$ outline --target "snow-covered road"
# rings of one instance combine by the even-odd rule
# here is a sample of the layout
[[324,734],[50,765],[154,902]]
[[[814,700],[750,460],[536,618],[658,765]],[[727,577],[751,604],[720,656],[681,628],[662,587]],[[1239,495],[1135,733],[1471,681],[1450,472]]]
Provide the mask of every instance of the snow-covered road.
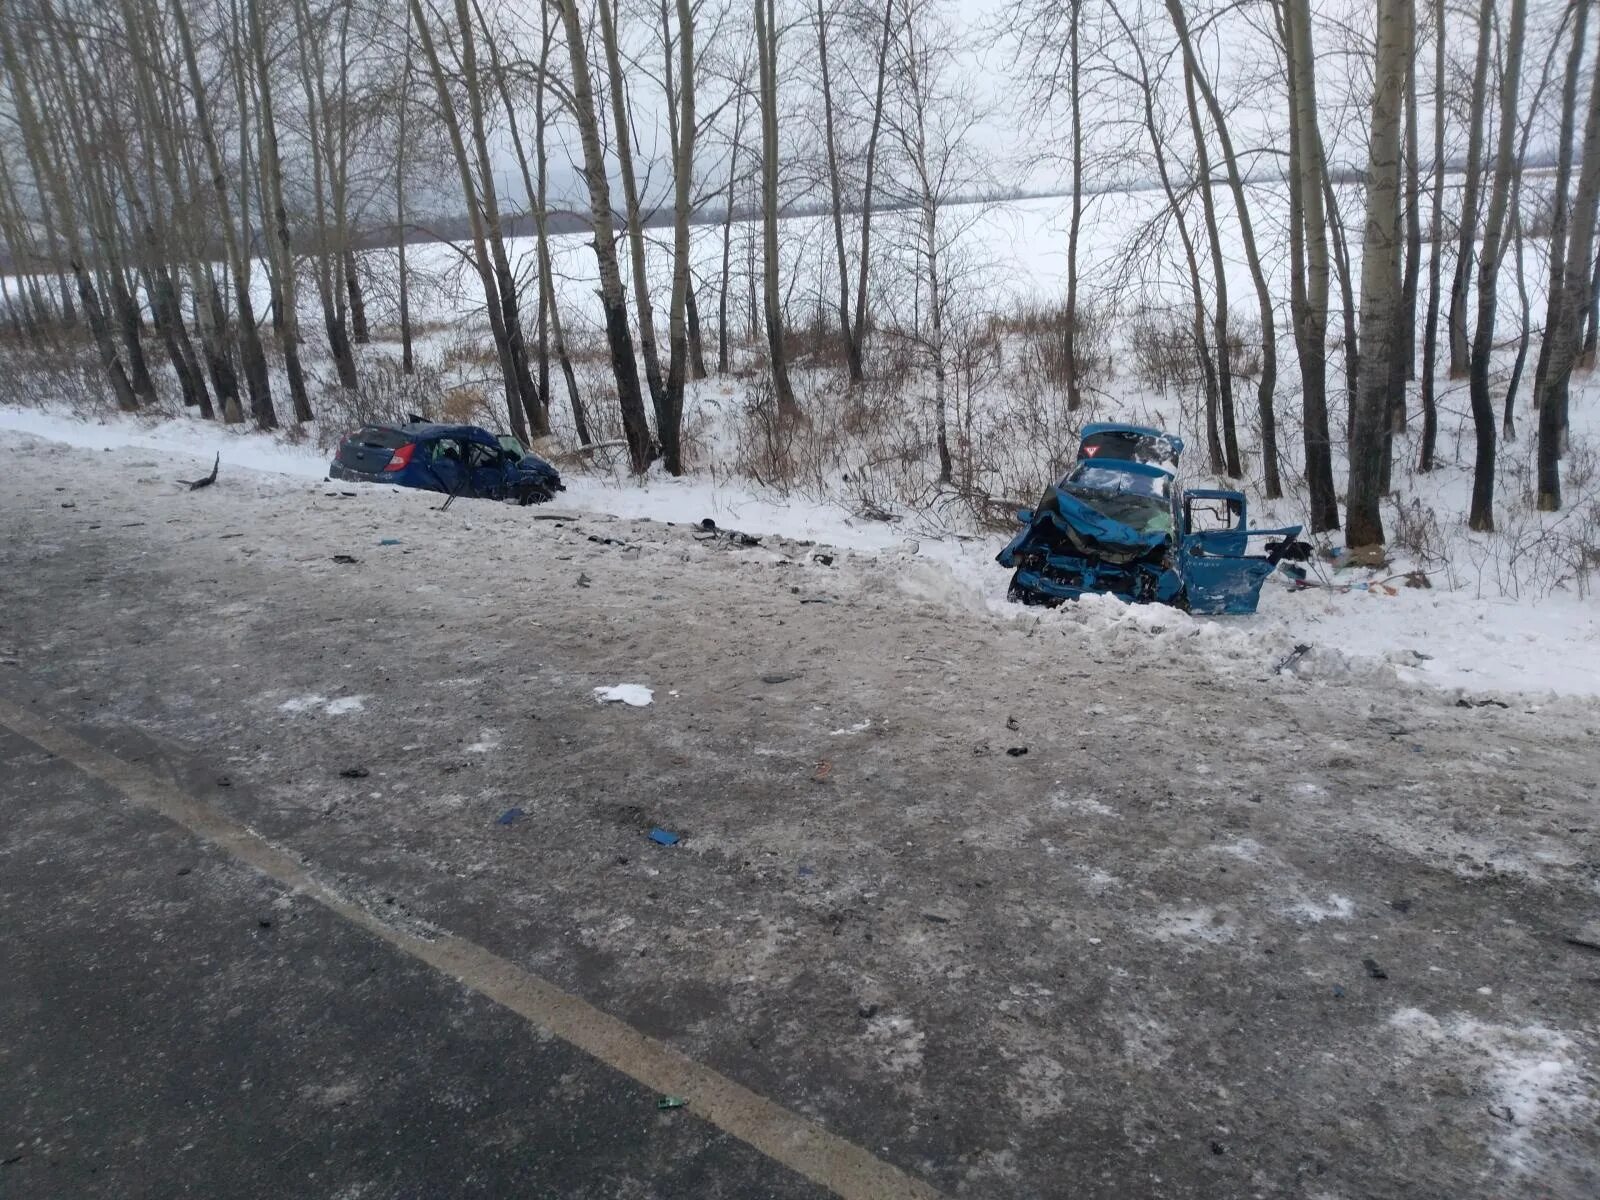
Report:
[[[1032,617],[950,602],[960,577],[918,554],[841,551],[829,566],[787,539],[746,550],[656,522],[461,502],[440,513],[436,497],[225,467],[214,488],[182,490],[192,464],[147,446],[91,451],[11,435],[0,493],[0,680],[10,701],[102,740],[149,739],[177,775],[209,785],[212,802],[386,920],[460,933],[957,1196],[1080,1196],[1298,1194],[1499,1196],[1592,1197],[1600,1186],[1594,953],[1563,939],[1587,934],[1599,897],[1593,702],[1573,698],[1461,709],[1450,695],[1324,664],[1275,676],[1268,638],[1153,611]],[[22,836],[50,793],[0,783],[6,827]],[[347,1068],[357,1095],[385,1091],[377,1052]],[[596,704],[596,688],[650,688],[650,705]],[[196,975],[199,1005],[228,974]]]

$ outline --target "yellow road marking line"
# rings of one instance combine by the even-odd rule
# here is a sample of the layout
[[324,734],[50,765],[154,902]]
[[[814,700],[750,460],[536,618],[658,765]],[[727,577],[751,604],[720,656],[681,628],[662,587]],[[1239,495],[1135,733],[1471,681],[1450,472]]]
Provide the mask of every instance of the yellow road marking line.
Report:
[[746,1088],[534,974],[472,942],[446,934],[430,939],[393,927],[319,881],[305,864],[200,800],[149,772],[58,728],[39,715],[0,698],[0,724],[217,847],[245,865],[309,897],[343,919],[452,978],[656,1092],[686,1097],[689,1111],[845,1200],[941,1200],[941,1193],[849,1141]]

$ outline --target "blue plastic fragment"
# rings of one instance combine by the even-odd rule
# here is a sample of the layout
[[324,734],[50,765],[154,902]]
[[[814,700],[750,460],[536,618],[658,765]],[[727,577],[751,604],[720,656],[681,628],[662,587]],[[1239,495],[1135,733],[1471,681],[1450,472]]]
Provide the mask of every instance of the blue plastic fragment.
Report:
[[799,875],[803,877],[809,877],[815,874],[813,867],[807,865],[800,865],[798,869]]
[[502,814],[497,819],[496,823],[504,826],[508,826],[514,823],[514,821],[526,815],[525,811],[518,807],[513,807]]
[[380,546],[389,546],[402,544],[400,538],[385,538],[376,543]]
[[677,844],[680,840],[679,835],[658,827],[650,829],[649,839],[661,845],[669,846]]

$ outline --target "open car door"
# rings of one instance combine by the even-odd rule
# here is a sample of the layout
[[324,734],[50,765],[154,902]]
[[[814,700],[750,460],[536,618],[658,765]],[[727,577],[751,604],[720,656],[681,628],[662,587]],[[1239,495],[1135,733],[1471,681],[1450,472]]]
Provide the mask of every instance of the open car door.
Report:
[[[1209,489],[1192,489],[1183,494],[1179,566],[1188,611],[1201,614],[1251,614],[1257,609],[1261,587],[1288,550],[1301,530],[1300,526],[1260,530],[1248,529],[1245,496],[1238,492]],[[1280,538],[1277,543],[1258,542],[1262,551],[1251,553],[1251,539]]]

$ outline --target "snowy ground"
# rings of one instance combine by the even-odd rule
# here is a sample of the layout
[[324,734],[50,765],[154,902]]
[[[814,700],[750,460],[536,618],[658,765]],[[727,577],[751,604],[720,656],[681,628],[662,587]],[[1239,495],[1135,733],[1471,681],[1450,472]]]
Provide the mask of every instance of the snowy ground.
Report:
[[[0,684],[11,703],[142,755],[388,923],[462,934],[961,1198],[1091,1197],[1592,1197],[1600,1186],[1595,955],[1596,865],[1594,702],[1572,698],[1459,708],[1448,693],[1396,684],[1387,666],[1314,655],[1305,674],[1271,674],[1273,657],[1313,622],[1284,596],[1264,621],[1213,622],[1094,604],[1043,618],[994,607],[979,547],[847,549],[829,565],[787,538],[744,549],[660,523],[589,513],[608,493],[588,484],[543,511],[326,485],[315,461],[250,437],[228,445],[216,487],[187,491],[215,442],[129,444],[131,428],[83,427],[107,452],[15,432],[0,490]],[[38,756],[0,771],[0,821],[20,862],[55,861],[54,791],[20,787]],[[368,1110],[391,1091],[391,1054],[370,1051],[338,1063],[340,1084]],[[227,1013],[235,950],[206,970],[176,971],[198,1012]],[[286,892],[266,911],[284,929],[316,931],[309,900]],[[1318,597],[1352,622],[1401,597]],[[559,1102],[515,1114],[519,1137],[569,1111]],[[596,688],[650,688],[649,706],[596,703]],[[118,874],[171,878],[169,850]],[[689,516],[710,494],[661,486]],[[344,1165],[375,1193],[383,1163]],[[104,803],[80,809],[97,826],[127,819]],[[181,1086],[166,1060],[150,1057],[155,1085]],[[740,506],[728,521],[758,528],[761,512]]]
[[[1155,646],[1164,653],[1207,661],[1221,671],[1254,673],[1275,664],[1301,643],[1313,648],[1292,670],[1324,677],[1359,674],[1458,691],[1469,699],[1501,694],[1600,697],[1600,602],[1565,594],[1515,600],[1469,587],[1413,589],[1394,579],[1390,591],[1359,586],[1397,573],[1317,568],[1322,579],[1347,590],[1292,591],[1282,576],[1268,581],[1257,617],[1197,619],[1161,606],[1129,607],[1110,599],[1088,601],[1044,615],[1005,602],[1008,574],[991,560],[1004,539],[999,535],[944,536],[854,516],[837,505],[775,498],[748,487],[655,475],[642,485],[569,472],[556,508],[684,524],[711,517],[727,528],[821,543],[864,554],[893,556],[913,564],[918,598],[958,610],[1093,631],[1112,646]],[[57,412],[0,407],[0,441],[14,445],[29,437],[138,457],[179,474],[196,473],[220,453],[224,471],[243,469],[298,480],[324,478],[328,460],[313,448],[193,420],[141,420],[113,416],[85,422]]]

